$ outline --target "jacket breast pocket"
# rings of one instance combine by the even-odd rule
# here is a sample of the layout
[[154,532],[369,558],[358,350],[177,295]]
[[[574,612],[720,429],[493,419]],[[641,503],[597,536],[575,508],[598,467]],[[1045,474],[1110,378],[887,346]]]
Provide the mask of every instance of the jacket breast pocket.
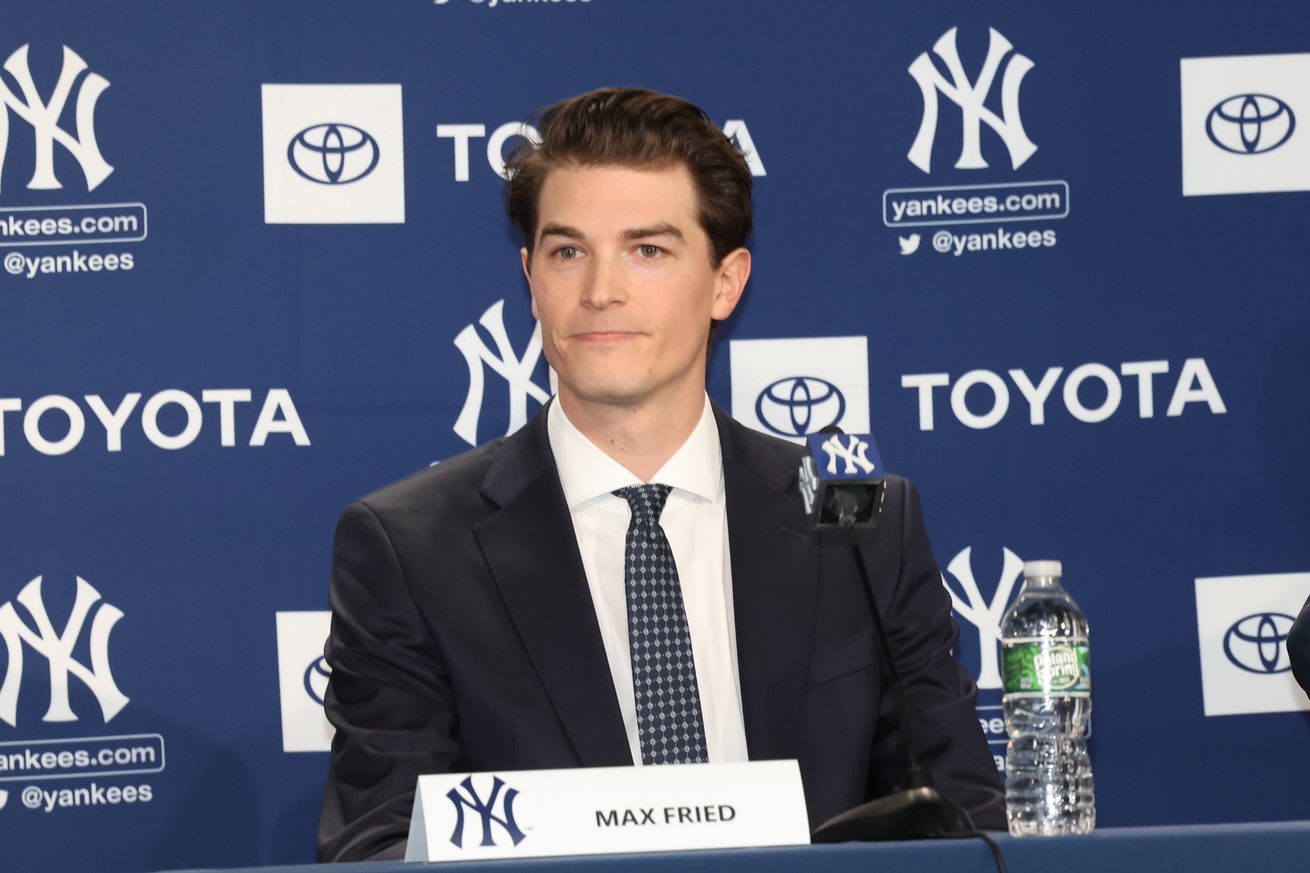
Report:
[[870,671],[867,681],[876,682],[878,661],[872,631],[850,636],[823,646],[812,655],[806,683],[807,688],[814,688],[863,671]]

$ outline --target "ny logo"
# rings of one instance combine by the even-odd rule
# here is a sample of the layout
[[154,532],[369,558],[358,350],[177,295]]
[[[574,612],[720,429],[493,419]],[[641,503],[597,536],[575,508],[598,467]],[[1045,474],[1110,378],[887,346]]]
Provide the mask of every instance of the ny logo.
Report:
[[820,445],[828,455],[826,470],[829,474],[837,474],[837,463],[839,458],[845,461],[844,474],[849,475],[857,473],[857,467],[867,475],[874,471],[875,465],[867,459],[868,444],[855,435],[849,435],[847,445],[842,445],[838,435],[834,435]]
[[532,381],[532,375],[541,357],[542,344],[540,323],[536,325],[522,357],[516,357],[504,325],[503,314],[504,299],[490,306],[478,320],[490,335],[495,345],[495,352],[488,348],[472,324],[465,326],[452,342],[464,356],[469,372],[469,389],[453,430],[470,445],[477,445],[478,426],[483,405],[485,381],[483,367],[488,367],[505,379],[508,388],[509,420],[505,436],[512,433],[527,422],[528,398],[544,404],[551,394]]
[[808,454],[803,457],[798,473],[798,487],[805,507],[805,511],[808,515],[813,512],[816,497],[819,485],[819,481],[813,458]]
[[980,127],[984,122],[1001,137],[1009,152],[1012,168],[1017,169],[1038,149],[1025,133],[1019,111],[1019,90],[1024,77],[1034,64],[1028,57],[1017,53],[1010,57],[1003,76],[1001,92],[1002,118],[984,105],[1003,57],[1013,48],[1012,44],[995,29],[989,29],[989,44],[986,58],[976,80],[971,83],[964,71],[956,46],[956,28],[951,28],[933,45],[933,50],[944,63],[951,77],[950,82],[940,73],[927,52],[921,53],[908,68],[922,91],[923,112],[919,130],[907,156],[911,162],[925,173],[930,172],[932,150],[938,122],[938,90],[960,107],[963,117],[963,138],[960,156],[955,165],[956,169],[980,169],[988,167],[980,151]]
[[[94,127],[94,115],[97,101],[111,83],[97,73],[89,73],[81,83],[75,104],[76,138],[58,126],[59,119],[71,94],[75,82],[88,65],[76,52],[64,45],[62,68],[48,101],[43,101],[38,92],[28,64],[28,46],[24,45],[12,53],[3,65],[18,83],[23,97],[16,96],[0,79],[0,103],[32,127],[35,138],[35,161],[33,175],[27,186],[31,189],[51,190],[63,187],[54,173],[54,145],[57,141],[78,161],[89,189],[93,190],[114,171],[104,159],[97,144]],[[9,113],[0,109],[0,170],[3,169],[9,138]]]
[[17,727],[17,705],[23,670],[23,642],[47,659],[50,673],[50,703],[43,722],[69,722],[78,720],[69,703],[69,674],[73,675],[94,693],[106,723],[113,719],[129,701],[114,682],[108,659],[108,639],[113,628],[123,616],[121,610],[107,603],[101,604],[92,622],[89,639],[91,668],[73,659],[73,651],[81,635],[86,619],[101,596],[88,582],[78,576],[75,602],[62,633],[56,631],[47,613],[41,594],[42,577],[38,576],[21,589],[16,599],[32,617],[35,630],[21,619],[10,601],[0,606],[0,638],[7,649],[8,663],[0,689],[0,719],[12,727]]
[[[496,845],[492,835],[492,823],[499,824],[516,847],[526,837],[517,824],[513,810],[513,804],[519,793],[516,789],[510,788],[506,790],[502,799],[501,792],[506,784],[498,777],[493,777],[493,785],[488,799],[484,802],[474,787],[471,774],[460,783],[466,794],[460,792],[459,787],[451,789],[447,794],[456,810],[456,823],[450,841],[458,848],[463,848],[464,828],[465,823],[464,808],[470,809],[481,817],[482,836],[481,847],[487,847]],[[495,815],[497,800],[501,801],[501,815]]]
[[954,611],[977,627],[979,637],[980,665],[977,684],[980,689],[1001,689],[1002,683],[999,668],[998,649],[1001,637],[1000,624],[1016,583],[1022,577],[1023,561],[1008,548],[1003,548],[1003,566],[999,582],[990,604],[983,596],[971,570],[971,546],[957,554],[948,565],[947,569],[958,581],[968,601],[961,598],[948,582],[943,573],[942,580],[950,596]]

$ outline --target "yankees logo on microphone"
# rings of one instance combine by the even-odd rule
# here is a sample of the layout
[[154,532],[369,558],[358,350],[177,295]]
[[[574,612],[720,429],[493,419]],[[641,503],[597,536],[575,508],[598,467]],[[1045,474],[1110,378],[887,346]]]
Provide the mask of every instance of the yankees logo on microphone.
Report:
[[806,443],[808,451],[802,461],[799,471],[799,486],[807,515],[817,528],[847,527],[873,528],[877,525],[885,485],[883,467],[876,443],[871,435],[843,434],[832,428],[825,432],[809,436]]

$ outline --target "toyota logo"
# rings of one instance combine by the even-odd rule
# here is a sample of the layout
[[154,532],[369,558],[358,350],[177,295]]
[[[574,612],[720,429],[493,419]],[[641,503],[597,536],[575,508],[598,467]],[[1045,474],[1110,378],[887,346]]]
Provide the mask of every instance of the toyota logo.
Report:
[[1250,615],[1235,622],[1225,634],[1223,644],[1224,652],[1230,662],[1244,671],[1261,674],[1273,674],[1290,671],[1290,662],[1286,654],[1285,641],[1295,618],[1287,614],[1270,612]]
[[832,383],[818,377],[798,376],[781,379],[765,387],[758,396],[755,406],[756,416],[763,426],[774,433],[787,437],[803,436],[821,431],[823,428],[840,422],[845,411],[846,401],[840,390]]
[[380,153],[377,141],[367,132],[352,125],[341,123],[327,123],[309,127],[296,134],[288,145],[287,156],[290,164],[297,174],[310,181],[330,185],[348,184],[363,178],[371,173],[378,164]]
[[1256,154],[1272,151],[1287,142],[1295,128],[1295,117],[1289,105],[1278,98],[1263,94],[1241,94],[1226,99],[1214,106],[1206,118],[1206,132],[1211,141],[1221,149],[1239,155]]

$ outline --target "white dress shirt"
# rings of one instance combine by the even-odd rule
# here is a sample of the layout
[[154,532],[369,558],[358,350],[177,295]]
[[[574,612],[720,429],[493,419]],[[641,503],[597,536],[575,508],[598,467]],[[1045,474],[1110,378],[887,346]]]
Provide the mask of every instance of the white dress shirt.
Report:
[[[694,659],[710,763],[745,762],[748,758],[738,672],[722,457],[716,424],[708,397],[700,420],[687,440],[649,481],[673,487],[659,521],[672,550],[681,586]],[[548,409],[548,435],[572,521],[634,763],[642,764],[628,634],[625,583],[625,541],[632,513],[626,500],[610,493],[619,488],[643,484],[637,477],[590,442],[567,417],[557,399]]]

